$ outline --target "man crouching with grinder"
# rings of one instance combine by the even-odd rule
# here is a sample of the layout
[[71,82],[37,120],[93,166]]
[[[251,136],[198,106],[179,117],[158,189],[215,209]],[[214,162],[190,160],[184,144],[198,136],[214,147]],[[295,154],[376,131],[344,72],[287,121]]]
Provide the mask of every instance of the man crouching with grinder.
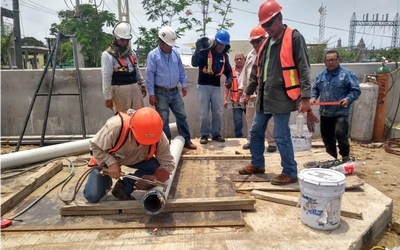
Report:
[[[120,200],[135,200],[130,194],[135,190],[148,190],[154,187],[148,180],[156,182],[164,182],[169,179],[169,176],[174,166],[174,159],[170,152],[169,142],[166,136],[163,132],[163,123],[161,118],[157,112],[153,109],[146,107],[133,112],[131,115],[121,112],[109,119],[106,123],[90,142],[90,148],[93,156],[88,166],[96,167],[90,174],[83,192],[84,196],[88,202],[93,203],[97,202],[107,193],[107,189],[111,188],[112,184],[112,179],[118,179],[112,191],[113,195]],[[121,165],[125,165],[131,168],[137,169],[134,173],[124,176],[121,170]],[[138,180],[131,179],[132,176],[142,178]],[[120,177],[125,177],[121,181]]]

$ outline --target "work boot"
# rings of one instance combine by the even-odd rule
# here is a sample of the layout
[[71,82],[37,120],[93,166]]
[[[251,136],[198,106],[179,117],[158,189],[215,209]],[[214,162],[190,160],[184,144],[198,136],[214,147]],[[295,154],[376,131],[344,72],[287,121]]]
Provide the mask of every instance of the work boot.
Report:
[[239,170],[239,174],[244,175],[248,175],[260,173],[265,173],[265,168],[263,167],[258,167],[258,168],[253,166],[250,164],[244,167]]
[[289,177],[282,174],[278,175],[278,176],[271,180],[271,184],[274,185],[286,185],[292,183],[296,183],[298,180],[297,176],[293,177]]
[[243,145],[243,149],[248,150],[250,149],[250,145],[251,144],[247,143]]
[[115,185],[112,191],[113,196],[120,200],[124,201],[127,200],[135,200],[135,198],[125,192],[124,187],[124,185],[122,181],[120,180],[118,180]]
[[225,139],[220,135],[216,136],[214,136],[213,135],[212,140],[219,142],[225,142]]
[[197,148],[198,147],[191,142],[192,141],[187,141],[186,143],[185,141],[184,148],[186,148],[190,150],[196,150]]
[[267,148],[267,152],[272,153],[277,151],[277,146],[268,146]]
[[347,163],[345,162],[353,161],[354,163],[355,159],[356,158],[349,156],[346,156],[342,157],[342,163]]
[[202,136],[200,140],[200,144],[207,144],[208,140],[208,136]]

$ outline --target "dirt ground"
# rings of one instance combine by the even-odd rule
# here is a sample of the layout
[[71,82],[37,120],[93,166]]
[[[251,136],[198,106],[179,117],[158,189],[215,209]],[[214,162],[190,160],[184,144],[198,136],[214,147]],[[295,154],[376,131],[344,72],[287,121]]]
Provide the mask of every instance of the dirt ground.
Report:
[[[361,170],[356,173],[357,176],[389,197],[394,200],[394,204],[392,221],[400,222],[400,193],[399,189],[400,185],[400,156],[386,152],[382,143],[368,144],[367,146],[375,147],[377,148],[362,147],[359,143],[353,142],[351,144],[351,155],[355,157],[357,161],[365,162],[365,166]],[[400,245],[400,236],[389,228],[385,234],[377,245],[386,247],[390,249]],[[1,145],[1,155],[15,151],[15,146]],[[21,150],[31,149],[37,147],[28,145],[26,146],[21,146]]]

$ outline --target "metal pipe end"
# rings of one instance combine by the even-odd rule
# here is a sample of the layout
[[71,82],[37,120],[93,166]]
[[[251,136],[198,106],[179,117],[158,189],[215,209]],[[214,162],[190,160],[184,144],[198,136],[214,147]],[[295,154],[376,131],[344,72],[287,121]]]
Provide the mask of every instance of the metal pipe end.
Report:
[[146,193],[143,197],[141,203],[141,205],[143,209],[147,214],[152,215],[156,215],[162,212],[166,203],[166,200],[163,192],[155,189]]

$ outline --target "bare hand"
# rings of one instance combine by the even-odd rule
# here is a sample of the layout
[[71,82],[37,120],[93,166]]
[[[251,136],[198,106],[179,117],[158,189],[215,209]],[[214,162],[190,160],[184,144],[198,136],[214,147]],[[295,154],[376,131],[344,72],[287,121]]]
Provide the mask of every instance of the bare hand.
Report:
[[156,98],[153,94],[153,96],[149,96],[149,101],[150,105],[155,106],[155,105],[157,102]]
[[238,90],[239,97],[241,97],[243,94],[243,90],[241,89]]
[[227,110],[228,107],[228,103],[227,100],[224,100],[224,106]]
[[121,172],[121,168],[120,164],[116,162],[116,163],[111,164],[113,165],[108,166],[108,174],[111,178],[115,179],[119,179]]
[[113,102],[110,98],[110,100],[106,100],[105,102],[105,106],[110,109],[113,110]]
[[311,99],[310,101],[311,105],[312,105],[318,101],[315,99]]
[[243,99],[243,103],[246,104],[249,102],[250,96],[251,95],[246,94],[246,95]]
[[298,108],[298,112],[304,113],[308,111],[310,108],[310,98],[302,98],[300,103],[299,104]]
[[[155,187],[155,186],[142,180],[137,180],[135,183],[134,189],[137,190],[148,190]],[[152,180],[152,181],[156,180],[156,177],[153,175],[145,175],[141,178],[143,179]]]
[[142,98],[146,97],[147,93],[145,86],[141,86],[142,97],[144,97]]
[[182,88],[182,97],[185,97],[187,94],[187,88]]
[[349,103],[348,102],[346,98],[345,98],[341,100],[340,101],[340,106],[345,107],[347,107]]

